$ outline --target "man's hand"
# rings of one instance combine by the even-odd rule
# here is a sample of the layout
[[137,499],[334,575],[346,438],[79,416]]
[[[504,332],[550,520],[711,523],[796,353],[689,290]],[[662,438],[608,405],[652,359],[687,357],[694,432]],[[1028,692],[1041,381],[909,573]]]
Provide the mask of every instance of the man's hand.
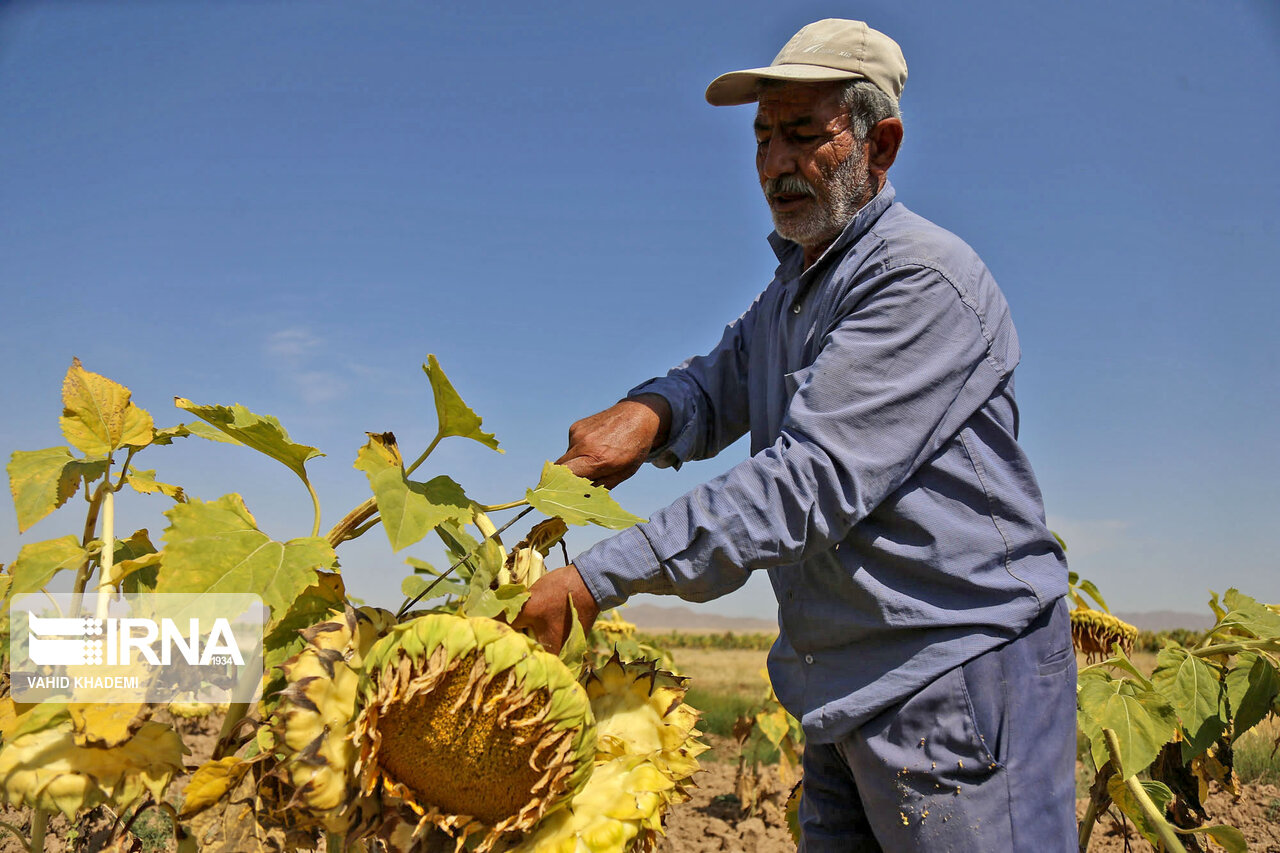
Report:
[[518,630],[529,629],[537,641],[549,652],[558,654],[570,634],[572,614],[568,601],[572,601],[585,632],[589,633],[599,613],[599,608],[575,567],[571,564],[547,573],[530,588],[530,597],[511,626]]
[[665,398],[656,394],[643,394],[624,400],[601,412],[575,422],[569,429],[569,449],[556,463],[566,465],[572,472],[607,488],[612,488],[627,479],[639,469],[654,446],[665,443],[670,424],[671,410]]

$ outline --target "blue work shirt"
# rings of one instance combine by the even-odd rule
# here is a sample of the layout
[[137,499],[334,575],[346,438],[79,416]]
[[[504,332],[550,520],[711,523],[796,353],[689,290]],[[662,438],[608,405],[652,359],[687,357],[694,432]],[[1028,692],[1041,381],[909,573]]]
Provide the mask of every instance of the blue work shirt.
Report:
[[1045,522],[1041,493],[1018,441],[1012,374],[1021,354],[1006,302],[986,266],[963,240],[904,208],[887,182],[812,267],[804,271],[802,247],[773,234],[769,237],[780,262],[772,282],[710,351],[629,392],[661,394],[672,406],[669,441],[649,458],[660,467],[713,456],[750,430],[752,456],[633,527],[590,548],[573,561],[602,609],[638,593],[675,594],[692,602],[712,599],[739,588],[754,570],[767,569],[778,601],[780,633],[768,659],[776,695],[816,743],[839,740],[880,711],[912,695],[940,675],[1013,637],[1067,590],[1066,558]]

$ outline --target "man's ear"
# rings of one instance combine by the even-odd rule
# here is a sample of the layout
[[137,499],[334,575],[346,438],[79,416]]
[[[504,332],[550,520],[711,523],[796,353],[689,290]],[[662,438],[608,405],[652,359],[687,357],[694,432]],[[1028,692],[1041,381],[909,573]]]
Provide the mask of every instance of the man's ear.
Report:
[[871,175],[876,179],[878,184],[882,184],[886,173],[895,161],[903,139],[903,125],[899,118],[886,118],[872,127],[867,136],[868,146],[868,168]]

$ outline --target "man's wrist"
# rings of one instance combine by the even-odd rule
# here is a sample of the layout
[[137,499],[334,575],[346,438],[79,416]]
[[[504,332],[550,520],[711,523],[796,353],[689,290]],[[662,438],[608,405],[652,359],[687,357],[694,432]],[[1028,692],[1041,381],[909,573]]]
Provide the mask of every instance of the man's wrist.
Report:
[[642,392],[637,394],[626,397],[622,402],[632,402],[642,405],[650,410],[657,418],[657,423],[653,440],[651,444],[650,450],[656,449],[665,445],[669,438],[672,416],[672,409],[670,403],[663,395],[653,392]]

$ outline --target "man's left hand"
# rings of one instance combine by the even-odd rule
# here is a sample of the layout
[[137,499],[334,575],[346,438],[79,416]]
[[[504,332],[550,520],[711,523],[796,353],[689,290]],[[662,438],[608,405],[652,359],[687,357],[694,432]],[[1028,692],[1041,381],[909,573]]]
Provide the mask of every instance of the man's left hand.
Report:
[[597,604],[573,564],[548,572],[530,588],[530,598],[511,625],[518,630],[528,629],[539,643],[549,652],[558,654],[570,634],[572,613],[568,603],[571,599],[585,633],[590,631],[599,613]]

